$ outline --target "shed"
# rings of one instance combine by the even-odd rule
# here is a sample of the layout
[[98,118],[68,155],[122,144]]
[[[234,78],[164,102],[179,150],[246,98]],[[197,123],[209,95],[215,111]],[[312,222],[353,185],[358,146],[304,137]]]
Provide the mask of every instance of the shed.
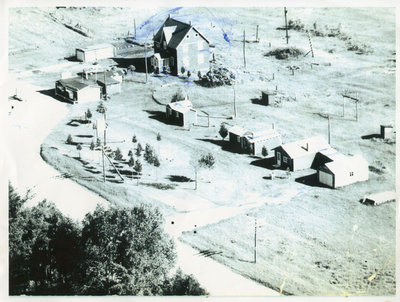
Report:
[[275,159],[276,165],[284,169],[289,168],[290,171],[294,171],[298,170],[311,168],[313,162],[315,157],[316,153],[325,149],[331,148],[327,141],[321,136],[316,136],[298,141],[297,141],[286,144],[283,144],[275,148],[274,147],[275,155]]
[[271,154],[272,150],[282,144],[281,135],[274,129],[267,129],[267,130],[255,132],[246,132],[244,135],[244,151],[245,151],[253,155],[258,155],[262,153],[262,149],[264,146],[267,150],[268,154]]
[[55,95],[73,103],[82,102],[86,102],[99,101],[101,96],[100,93],[100,87],[94,83],[90,82],[85,82],[80,78],[76,78],[62,79],[55,82]]
[[342,155],[342,156],[335,158],[334,160],[323,165],[318,168],[318,181],[332,188],[336,188],[348,185],[357,182],[364,181],[368,180],[369,176],[369,172],[368,163],[361,155],[351,156],[346,156]]
[[391,138],[391,137],[393,134],[393,126],[389,125],[380,125],[380,134],[381,138],[385,139],[386,138]]
[[117,94],[121,92],[121,82],[111,77],[108,77],[108,75],[105,79],[103,78],[98,79],[97,82],[99,84],[102,89],[102,93],[103,95],[107,94],[109,95],[113,94]]
[[115,53],[115,49],[113,45],[109,44],[96,44],[98,45],[94,45],[88,46],[84,48],[77,48],[76,51],[76,56],[77,60],[84,62],[88,62],[93,61],[114,57]]
[[361,202],[365,204],[378,205],[389,202],[397,201],[396,200],[397,197],[396,192],[392,191],[384,191],[386,192],[382,192],[368,195],[364,196],[364,197]]
[[274,98],[276,97],[276,92],[274,91],[264,90],[263,92],[262,90],[261,103],[261,104],[265,105],[269,105],[269,104],[274,102]]
[[197,111],[193,107],[191,102],[187,98],[181,101],[170,103],[166,106],[166,117],[169,122],[176,125],[181,126],[188,126],[193,124],[197,124]]

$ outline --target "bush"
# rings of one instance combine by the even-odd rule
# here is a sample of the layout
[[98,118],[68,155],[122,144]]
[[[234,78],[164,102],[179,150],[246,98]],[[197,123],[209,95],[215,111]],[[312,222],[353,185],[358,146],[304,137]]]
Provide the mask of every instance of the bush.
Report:
[[135,156],[141,156],[141,153],[143,149],[140,143],[138,143],[135,154],[137,155]]
[[222,67],[214,67],[211,69],[197,81],[198,84],[204,87],[216,87],[226,85],[232,85],[235,79],[235,77],[233,73],[229,69]]
[[185,97],[182,90],[180,89],[179,88],[173,96],[172,95],[171,102],[175,102],[180,101],[185,99]]
[[223,138],[223,141],[228,134],[228,130],[225,125],[224,123],[221,123],[219,131],[220,136]]
[[215,160],[214,156],[210,153],[207,154],[203,155],[202,155],[198,161],[200,167],[204,167],[209,169],[213,168],[215,164]]
[[101,146],[101,142],[100,138],[97,138],[96,141],[96,147],[100,147]]
[[268,155],[268,151],[266,147],[264,146],[263,145],[262,150],[261,152],[263,157],[266,157]]
[[73,139],[71,135],[72,134],[69,134],[66,141],[66,144],[73,144],[74,142],[73,143]]
[[118,147],[114,153],[114,159],[118,161],[121,161],[123,158],[123,156],[121,151]]
[[92,141],[90,145],[90,150],[92,150],[93,151],[95,147],[95,145],[93,141]]
[[290,47],[286,48],[278,48],[269,52],[264,55],[267,56],[275,56],[275,58],[280,59],[287,59],[291,57],[296,57],[296,58],[301,55],[304,55],[304,52],[301,50],[297,48],[293,47]]
[[133,135],[132,139],[132,143],[136,143],[137,141],[136,135]]

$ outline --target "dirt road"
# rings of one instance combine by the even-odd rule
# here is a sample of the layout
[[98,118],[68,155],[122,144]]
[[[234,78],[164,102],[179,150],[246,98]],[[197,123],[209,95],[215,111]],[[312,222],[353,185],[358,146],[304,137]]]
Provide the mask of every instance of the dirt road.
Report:
[[[36,91],[43,89],[21,82],[13,82],[10,86],[10,96],[16,87],[23,102],[13,101],[9,105],[6,158],[6,166],[9,179],[21,194],[30,189],[33,196],[28,205],[33,205],[45,198],[52,201],[65,214],[76,220],[81,220],[87,212],[93,211],[98,203],[107,206],[107,201],[69,179],[65,179],[59,172],[45,163],[40,156],[40,146],[42,142],[52,129],[67,113],[66,105],[55,101],[51,98]],[[278,295],[278,293],[241,276],[213,260],[200,255],[192,248],[176,240],[178,256],[178,265],[185,273],[193,274],[212,296],[238,295],[245,296]],[[167,228],[168,232],[176,238],[181,232],[190,228],[189,224],[182,222],[191,220],[191,214],[186,217],[182,216],[174,218],[179,222],[175,228]],[[226,215],[215,215],[211,222],[216,222],[226,217]],[[226,214],[226,211],[218,211],[215,213]],[[237,211],[232,211],[228,214],[233,215]],[[201,224],[210,223],[208,219]]]

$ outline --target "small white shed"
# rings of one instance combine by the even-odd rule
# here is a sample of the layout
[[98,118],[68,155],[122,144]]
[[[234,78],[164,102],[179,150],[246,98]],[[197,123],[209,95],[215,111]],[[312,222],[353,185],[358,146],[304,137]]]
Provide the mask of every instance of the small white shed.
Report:
[[93,61],[114,57],[115,51],[115,49],[113,45],[109,44],[99,44],[97,45],[93,45],[83,48],[77,48],[76,51],[76,56],[77,60],[84,62],[88,62]]

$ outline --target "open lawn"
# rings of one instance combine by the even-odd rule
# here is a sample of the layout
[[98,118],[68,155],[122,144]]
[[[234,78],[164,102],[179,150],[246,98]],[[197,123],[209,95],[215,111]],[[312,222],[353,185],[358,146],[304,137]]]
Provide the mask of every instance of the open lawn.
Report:
[[[101,117],[96,111],[97,103],[68,105],[69,113],[48,136],[42,146],[42,157],[57,169],[72,176],[73,180],[96,192],[117,206],[148,202],[158,205],[168,220],[177,215],[190,215],[192,226],[177,230],[186,231],[180,239],[201,251],[211,251],[210,256],[241,274],[286,294],[307,295],[393,295],[395,291],[395,203],[375,207],[364,206],[358,201],[366,194],[395,189],[395,143],[379,139],[365,139],[361,137],[378,133],[380,124],[390,124],[395,122],[395,15],[393,9],[377,9],[349,8],[289,9],[289,19],[299,19],[308,27],[328,31],[325,27],[338,28],[355,44],[370,49],[372,53],[360,54],[348,49],[347,41],[334,36],[312,36],[315,57],[301,55],[283,60],[264,54],[285,46],[284,31],[275,29],[283,25],[283,8],[183,8],[158,13],[138,24],[138,39],[144,42],[169,14],[185,21],[191,20],[215,46],[216,65],[231,68],[237,77],[236,86],[205,88],[196,83],[197,75],[193,74],[190,78],[150,75],[146,84],[144,73],[136,72],[122,82],[122,92],[107,101],[108,145],[114,151],[119,147],[124,158],[118,164],[125,180],[122,184],[112,166],[106,164],[106,182],[103,184],[101,151],[88,149],[91,141],[96,141],[96,133],[91,123],[82,124],[70,121],[81,119],[88,108],[93,113],[92,122]],[[327,114],[331,115],[331,146],[345,154],[361,154],[370,164],[370,180],[336,190],[320,187],[306,179],[314,170],[305,170],[287,174],[283,171],[275,171],[276,179],[269,179],[272,160],[231,152],[227,141],[218,135],[219,124],[240,125],[252,130],[265,130],[274,126],[281,134],[284,143],[316,135],[328,136]],[[198,124],[186,129],[168,124],[165,119],[165,106],[179,88],[184,92],[199,112]],[[10,61],[10,72],[34,69],[24,75],[24,80],[50,89],[42,92],[51,95],[54,84],[65,65],[55,65],[49,69],[42,69],[51,61],[33,67],[17,53]],[[122,17],[115,18],[119,11],[107,8],[98,12],[109,26],[107,31],[93,31],[94,41],[106,40],[127,31]],[[198,189],[194,190],[195,171],[192,163],[209,151],[216,157],[216,166],[211,170],[203,169],[199,172]],[[160,167],[154,167],[135,154],[138,143],[152,146],[160,160]],[[290,47],[295,47],[306,53],[310,50],[306,32],[290,30]],[[263,89],[277,90],[275,102],[268,107],[257,104]],[[134,160],[143,163],[143,170],[139,180],[127,163],[129,150],[133,151]],[[253,263],[254,216],[261,225],[257,229],[257,264]],[[78,45],[64,41],[55,45],[55,56],[60,56],[68,44],[71,50]],[[68,70],[79,72],[88,65],[69,61]],[[242,48],[243,30],[246,30],[246,69],[243,65]],[[357,110],[354,102],[347,98],[343,103],[342,92],[360,98]],[[80,153],[74,144],[65,144],[68,134],[83,147]],[[10,34],[10,47],[17,44],[16,24]],[[213,214],[222,208],[235,209],[230,216]],[[121,64],[119,60],[104,60],[98,64],[106,66]],[[234,88],[236,93],[237,117],[232,119]],[[260,25],[260,43],[254,43],[256,24]],[[76,16],[85,17],[85,10],[79,10]],[[127,10],[123,16],[138,14]],[[46,15],[42,10],[29,12]],[[66,9],[65,18],[73,16]],[[131,142],[134,134],[139,142]],[[57,10],[60,19],[64,11]],[[12,11],[13,21],[18,11]],[[88,10],[94,17],[97,12]],[[61,58],[58,63],[68,63]],[[209,128],[207,114],[211,117]],[[288,67],[295,67],[294,74]],[[156,140],[159,132],[162,140]]]

